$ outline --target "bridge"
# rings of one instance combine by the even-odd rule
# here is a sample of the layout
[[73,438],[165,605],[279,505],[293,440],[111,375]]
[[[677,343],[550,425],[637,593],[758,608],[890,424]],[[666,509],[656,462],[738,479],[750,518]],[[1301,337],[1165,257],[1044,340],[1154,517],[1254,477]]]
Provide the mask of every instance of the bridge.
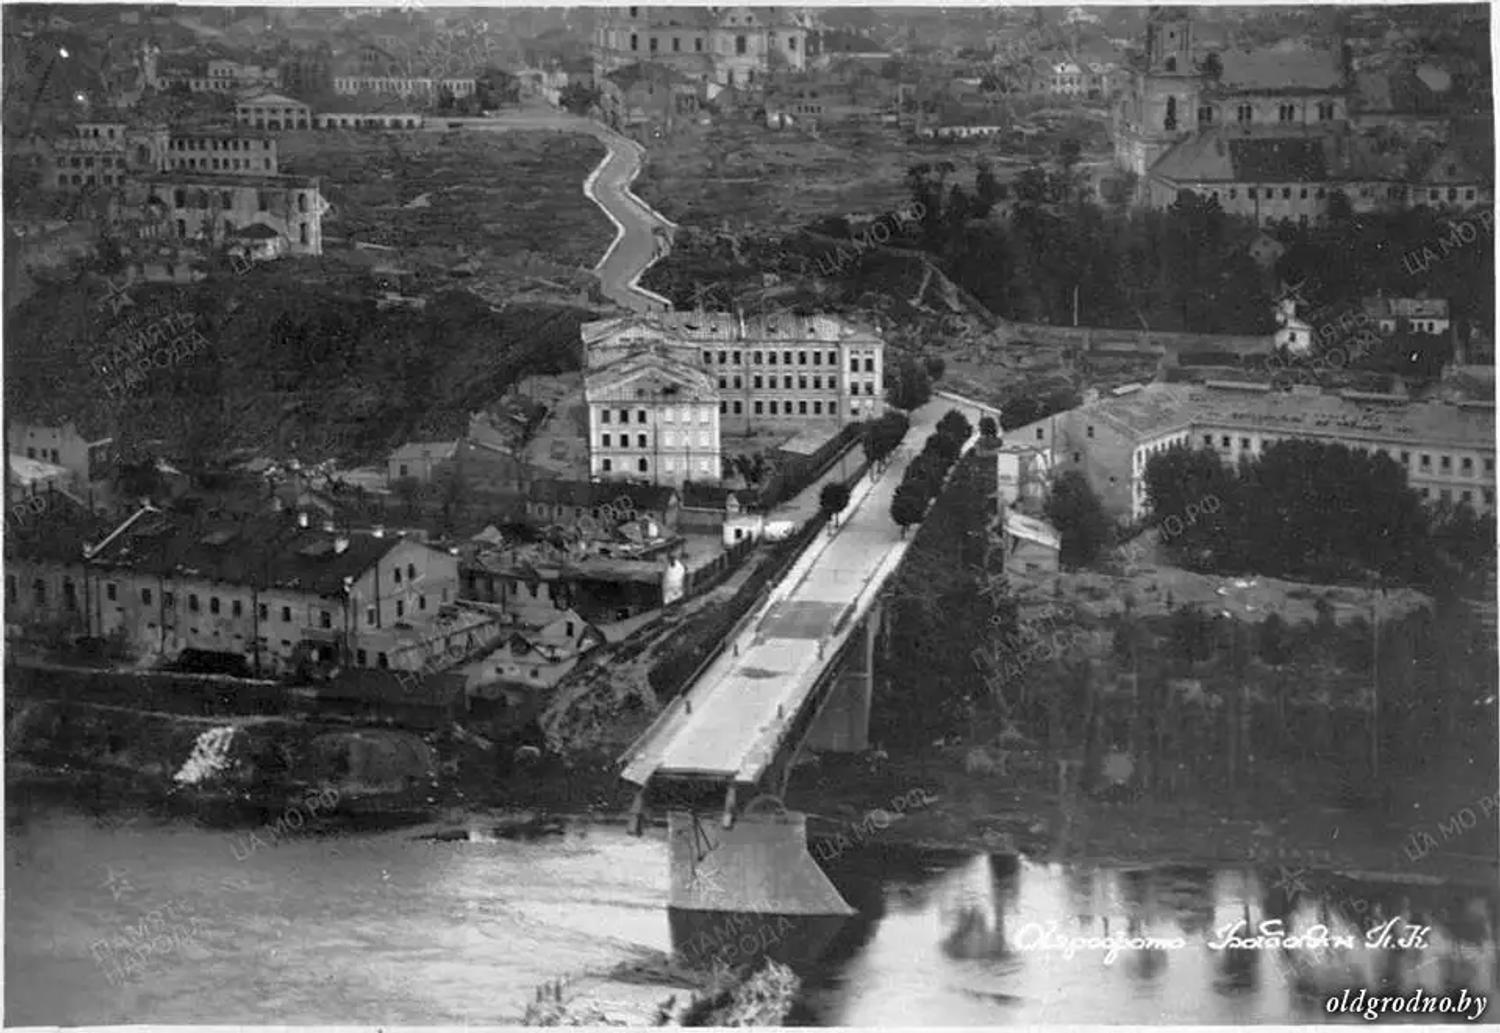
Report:
[[[801,749],[855,753],[867,749],[875,663],[883,618],[882,593],[915,535],[902,537],[888,510],[906,467],[945,412],[957,407],[973,424],[996,411],[954,396],[936,394],[933,401],[915,412],[905,441],[882,476],[861,478],[835,532],[815,539],[767,596],[725,639],[720,653],[685,692],[670,704],[621,759],[623,779],[639,787],[633,811],[635,831],[655,803],[667,807],[671,878],[669,910],[809,916],[845,916],[854,913],[806,850],[806,815],[784,811],[779,804]],[[757,801],[777,797],[778,806],[768,811]],[[672,807],[685,798],[687,810]]]

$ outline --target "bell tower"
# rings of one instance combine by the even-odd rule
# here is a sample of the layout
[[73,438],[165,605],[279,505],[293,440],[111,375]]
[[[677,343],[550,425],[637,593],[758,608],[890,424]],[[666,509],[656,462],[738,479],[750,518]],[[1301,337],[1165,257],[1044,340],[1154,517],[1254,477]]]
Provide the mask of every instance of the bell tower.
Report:
[[1154,75],[1193,74],[1192,25],[1189,9],[1183,7],[1155,5],[1149,8],[1147,28],[1147,73]]

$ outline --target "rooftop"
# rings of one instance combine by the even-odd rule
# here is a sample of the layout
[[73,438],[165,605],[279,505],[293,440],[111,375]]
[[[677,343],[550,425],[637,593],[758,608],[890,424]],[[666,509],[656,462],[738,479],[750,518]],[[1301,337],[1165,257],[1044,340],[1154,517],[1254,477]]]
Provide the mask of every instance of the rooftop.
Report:
[[192,576],[228,584],[271,586],[327,596],[341,594],[346,578],[357,578],[404,540],[398,538],[356,534],[344,536],[300,526],[291,515],[217,517],[213,515],[184,516],[164,513],[147,514],[134,522],[96,554],[95,561],[101,565],[171,576]]
[[1218,85],[1219,90],[1226,92],[1305,92],[1311,90],[1336,91],[1343,81],[1340,55],[1334,51],[1310,48],[1293,41],[1285,41],[1277,46],[1243,50],[1227,50],[1220,53],[1222,72]]
[[1264,384],[1229,385],[1152,383],[1134,394],[1102,399],[1079,409],[1117,427],[1129,436],[1142,439],[1197,425],[1207,425],[1251,429],[1264,432],[1362,441],[1379,438],[1431,445],[1494,451],[1495,418],[1493,405],[1408,401],[1400,398],[1345,397],[1330,394],[1292,393],[1267,390]]
[[187,185],[221,189],[226,186],[238,186],[265,189],[271,188],[290,189],[320,189],[320,177],[283,174],[264,174],[260,175],[225,173],[177,169],[163,173],[157,173],[139,177],[139,181],[153,185],[182,186]]

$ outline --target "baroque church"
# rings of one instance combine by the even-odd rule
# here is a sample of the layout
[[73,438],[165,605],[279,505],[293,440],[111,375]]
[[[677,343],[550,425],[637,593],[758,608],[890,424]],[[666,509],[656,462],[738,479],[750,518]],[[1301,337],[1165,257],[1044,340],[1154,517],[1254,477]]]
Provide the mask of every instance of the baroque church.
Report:
[[1224,126],[1252,133],[1318,133],[1346,127],[1351,78],[1339,52],[1294,46],[1197,54],[1190,8],[1156,5],[1149,9],[1145,55],[1132,71],[1130,86],[1114,112],[1115,163],[1144,181],[1154,164],[1174,146],[1208,130]]

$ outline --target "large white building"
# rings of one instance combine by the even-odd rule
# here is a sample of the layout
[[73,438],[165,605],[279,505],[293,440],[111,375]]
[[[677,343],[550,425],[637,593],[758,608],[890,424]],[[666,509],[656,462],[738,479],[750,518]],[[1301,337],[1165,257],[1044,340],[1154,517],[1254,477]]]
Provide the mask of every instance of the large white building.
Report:
[[[584,325],[585,393],[589,404],[591,468],[594,477],[639,478],[661,483],[719,479],[720,433],[745,434],[760,431],[797,431],[809,425],[837,426],[880,416],[883,411],[883,342],[879,335],[830,316],[762,315],[748,319],[730,313],[678,312],[598,321]],[[620,402],[633,403],[629,426],[620,426]]]
[[1341,444],[1360,451],[1384,453],[1405,469],[1410,486],[1429,502],[1466,502],[1477,512],[1495,512],[1495,414],[1493,402],[1416,402],[1404,397],[1347,391],[1328,395],[1313,387],[1275,391],[1265,384],[1213,382],[1204,385],[1155,383],[1112,397],[1101,399],[1005,433],[1006,444],[1045,450],[1051,456],[1047,465],[1058,474],[1071,468],[1082,472],[1105,506],[1117,518],[1139,519],[1147,514],[1144,472],[1149,458],[1175,445],[1213,449],[1224,461],[1236,464],[1241,456],[1256,456],[1277,440],[1302,439]]
[[801,71],[806,67],[808,39],[812,23],[808,15],[794,8],[756,7],[631,7],[607,9],[594,33],[595,81],[619,68],[642,61],[664,64],[698,83],[742,88],[763,85],[772,72],[782,69]]

